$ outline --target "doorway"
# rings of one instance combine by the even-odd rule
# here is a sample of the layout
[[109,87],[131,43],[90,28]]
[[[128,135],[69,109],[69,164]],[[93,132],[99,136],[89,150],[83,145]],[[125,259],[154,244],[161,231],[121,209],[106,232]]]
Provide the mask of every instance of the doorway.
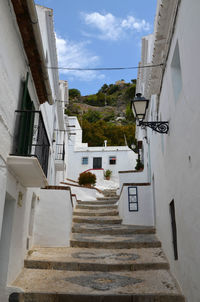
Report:
[[4,207],[3,219],[1,235],[0,242],[0,266],[1,270],[0,275],[0,284],[1,286],[5,286],[7,282],[8,273],[9,261],[10,250],[12,234],[13,219],[14,215],[15,205],[15,199],[13,199],[7,192],[6,195]]
[[93,160],[93,169],[101,169],[102,167],[102,158],[100,157],[94,157]]
[[27,241],[27,249],[30,249],[32,245],[33,238],[34,222],[35,215],[36,201],[36,195],[37,194],[33,193],[32,197],[30,213],[29,222],[28,236]]

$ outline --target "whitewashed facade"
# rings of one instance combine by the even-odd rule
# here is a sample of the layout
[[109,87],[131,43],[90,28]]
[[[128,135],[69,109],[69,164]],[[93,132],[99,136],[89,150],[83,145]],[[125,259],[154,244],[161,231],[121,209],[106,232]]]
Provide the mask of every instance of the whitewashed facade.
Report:
[[69,127],[68,159],[67,170],[67,176],[69,179],[76,180],[78,179],[80,173],[87,171],[87,170],[93,173],[95,173],[98,179],[103,179],[103,172],[108,169],[112,171],[111,181],[112,180],[119,182],[118,172],[123,170],[132,170],[136,167],[136,162],[137,154],[131,150],[128,146],[107,146],[106,144],[102,147],[88,147],[88,143],[82,143],[82,130],[78,121],[76,117],[68,117]]
[[[67,83],[63,82],[59,83],[57,71],[46,68],[47,62],[51,66],[57,66],[55,39],[53,29],[52,11],[41,7],[35,8],[34,1],[30,0],[21,2],[8,0],[0,2],[0,37],[2,42],[0,46],[0,153],[0,302],[8,302],[9,286],[23,268],[25,255],[34,242],[35,216],[41,213],[40,187],[57,183],[64,179],[65,159],[56,156],[56,147],[60,142],[65,143],[60,137],[65,129],[64,118],[64,105],[67,100]],[[72,210],[69,197],[69,201],[67,205],[68,211]]]
[[141,92],[150,102],[147,114],[147,121],[169,121],[169,134],[159,134],[148,128],[144,130],[137,128],[137,136],[147,146],[148,152],[144,160],[149,163],[148,181],[152,183],[152,194],[155,205],[155,218],[157,233],[162,242],[163,248],[170,262],[170,267],[179,283],[188,302],[199,302],[200,290],[199,284],[200,268],[199,254],[200,246],[200,221],[199,217],[200,209],[199,199],[200,193],[199,181],[200,177],[199,142],[199,123],[200,117],[199,94],[199,84],[200,64],[199,60],[200,40],[198,33],[199,25],[200,4],[198,0],[190,1],[186,0],[176,1],[158,1],[154,32],[153,36],[144,37],[141,64],[146,65],[165,64],[161,67],[149,68],[144,76],[144,71],[138,72],[137,92]]

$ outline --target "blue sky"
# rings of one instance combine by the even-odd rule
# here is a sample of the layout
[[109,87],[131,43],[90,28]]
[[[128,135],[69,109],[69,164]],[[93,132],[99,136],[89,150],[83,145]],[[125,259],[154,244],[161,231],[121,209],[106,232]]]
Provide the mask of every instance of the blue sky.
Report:
[[[71,1],[63,0],[35,0],[36,3],[53,9],[54,13],[55,33],[56,31],[59,66],[65,67],[88,68],[115,67],[122,67],[137,66],[140,59],[141,47],[141,37],[152,33],[154,20],[156,9],[156,0],[75,0]],[[128,82],[137,77],[137,70],[103,71],[70,71],[62,70],[60,73],[60,78],[69,82],[69,88],[76,88],[80,90],[82,95],[96,93],[104,83],[111,84],[118,80],[123,79]]]

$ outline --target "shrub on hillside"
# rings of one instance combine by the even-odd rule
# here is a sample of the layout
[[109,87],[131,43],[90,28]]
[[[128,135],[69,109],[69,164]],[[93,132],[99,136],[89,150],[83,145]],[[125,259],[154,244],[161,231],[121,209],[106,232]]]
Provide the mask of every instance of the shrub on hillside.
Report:
[[91,185],[95,185],[96,181],[96,175],[90,172],[84,172],[86,173],[81,173],[79,176],[78,181],[79,185],[86,185],[84,186]]

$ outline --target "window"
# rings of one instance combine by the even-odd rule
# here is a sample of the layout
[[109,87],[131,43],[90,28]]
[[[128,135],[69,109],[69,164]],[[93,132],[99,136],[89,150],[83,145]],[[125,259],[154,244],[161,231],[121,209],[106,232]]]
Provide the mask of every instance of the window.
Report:
[[116,163],[116,156],[110,156],[109,159],[109,164],[111,165],[115,165]]
[[87,165],[88,163],[88,157],[82,157],[82,165]]
[[137,187],[128,187],[128,200],[129,212],[134,212],[139,210],[138,207],[138,198]]
[[177,43],[174,52],[171,64],[172,83],[173,88],[174,96],[175,101],[177,101],[179,97],[182,88],[182,84],[181,67],[180,59],[179,46],[177,41]]
[[169,206],[170,206],[171,223],[172,229],[172,235],[173,243],[174,255],[174,259],[177,260],[178,260],[178,256],[177,241],[177,231],[176,224],[175,209],[175,205],[174,200],[172,200]]

